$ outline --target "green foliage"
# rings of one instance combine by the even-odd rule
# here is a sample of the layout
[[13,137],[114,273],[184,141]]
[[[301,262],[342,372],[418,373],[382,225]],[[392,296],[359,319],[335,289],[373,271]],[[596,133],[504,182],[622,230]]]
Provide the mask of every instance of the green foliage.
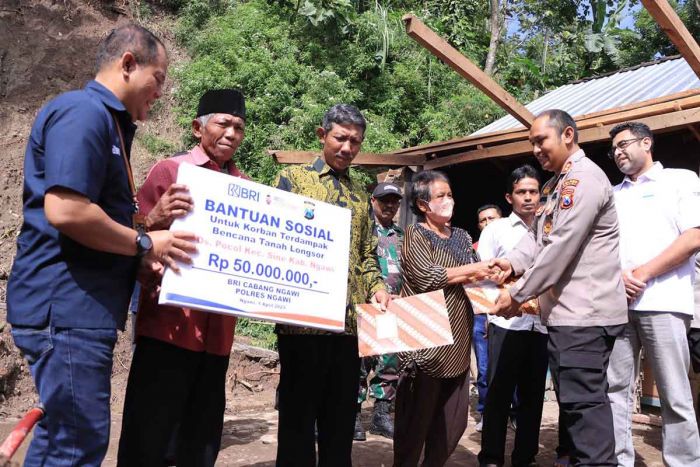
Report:
[[[243,169],[258,181],[269,183],[279,169],[265,151],[271,149],[320,150],[315,131],[325,111],[334,104],[342,102],[352,103],[362,110],[368,122],[363,151],[385,152],[410,144],[419,144],[443,137],[448,138],[465,135],[491,121],[498,112],[493,104],[450,69],[438,62],[405,34],[399,13],[377,3],[344,15],[342,23],[334,20],[316,26],[303,14],[294,15],[294,5],[286,2],[267,3],[257,0],[232,5],[221,14],[208,13],[208,19],[194,31],[191,26],[205,16],[189,16],[194,4],[204,0],[192,0],[183,10],[178,35],[188,48],[193,58],[191,62],[175,72],[180,121],[184,126],[188,126],[199,98],[205,90],[220,87],[240,87],[246,95],[247,109],[246,137],[236,157]],[[326,3],[337,12],[348,6],[344,2]]]
[[314,27],[326,24],[333,20],[344,25],[351,22],[351,17],[354,12],[353,6],[351,0],[305,0],[297,10],[298,14],[306,18],[309,22]]
[[[646,10],[642,8],[635,15],[635,26],[634,35],[622,38],[621,46],[622,56],[622,62],[624,66],[631,66],[654,59],[658,55],[665,56],[674,55],[679,53],[667,36]],[[693,0],[686,0],[678,2],[670,0],[671,5],[673,6],[693,37],[700,38],[700,3]]]
[[[180,12],[176,36],[189,50],[193,60],[175,72],[180,123],[188,129],[199,98],[206,89],[238,86],[246,95],[248,114],[245,139],[235,158],[245,171],[255,179],[268,184],[280,169],[265,152],[269,149],[320,150],[315,131],[325,111],[336,102],[352,103],[362,110],[369,122],[363,151],[379,152],[467,135],[503,114],[500,108],[407,36],[400,16],[410,10],[476,64],[484,63],[489,43],[489,2],[480,0],[238,0],[161,0]],[[504,24],[493,77],[524,103],[569,81],[612,70],[675,51],[644,9],[637,13],[633,30],[620,27],[634,0],[501,0],[504,17],[520,25],[517,31]],[[679,13],[696,37],[700,31],[700,16],[693,0],[683,0],[678,6]]]
[[143,21],[147,20],[152,16],[153,12],[150,5],[143,0],[139,0],[134,4],[132,6],[135,15],[139,21]]
[[487,24],[489,4],[488,0],[426,0],[420,9],[420,15],[431,28],[447,39],[449,43],[455,47],[477,64],[483,64],[485,59],[490,37]]
[[277,351],[277,338],[274,332],[274,324],[260,321],[243,318],[238,318],[235,332],[237,336],[246,336],[251,338],[251,344],[255,346]]
[[137,139],[151,155],[158,156],[168,156],[175,152],[176,148],[173,144],[161,138],[144,132],[139,132],[135,135]]

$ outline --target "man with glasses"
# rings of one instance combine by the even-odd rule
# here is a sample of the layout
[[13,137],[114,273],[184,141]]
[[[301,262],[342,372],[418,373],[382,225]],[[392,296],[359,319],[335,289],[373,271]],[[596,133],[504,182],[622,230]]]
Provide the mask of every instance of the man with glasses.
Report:
[[613,144],[610,155],[625,178],[614,190],[620,228],[620,255],[629,310],[629,321],[622,336],[615,343],[608,370],[609,396],[613,412],[617,461],[620,466],[634,466],[634,451],[631,428],[631,417],[639,368],[641,347],[645,347],[645,357],[650,362],[656,381],[661,403],[664,464],[670,466],[698,465],[700,457],[700,445],[688,375],[690,357],[686,336],[694,311],[693,282],[693,255],[700,247],[700,179],[690,170],[666,169],[652,158],[653,136],[648,126],[637,121],[616,125],[610,132]]

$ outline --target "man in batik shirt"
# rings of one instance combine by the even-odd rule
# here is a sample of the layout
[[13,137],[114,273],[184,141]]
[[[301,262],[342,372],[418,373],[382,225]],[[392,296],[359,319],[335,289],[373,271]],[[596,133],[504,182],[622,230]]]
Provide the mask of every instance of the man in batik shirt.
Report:
[[[279,420],[277,466],[315,466],[350,467],[354,425],[357,403],[357,379],[360,363],[358,347],[355,305],[368,302],[371,297],[385,308],[391,298],[381,278],[376,253],[377,239],[372,233],[372,222],[368,215],[369,197],[364,186],[349,167],[359,151],[364,139],[366,121],[357,108],[346,104],[337,104],[327,111],[316,133],[323,147],[321,157],[317,157],[312,163],[286,168],[277,177],[275,187],[351,210],[351,231],[347,290],[346,325],[343,333],[279,324],[276,329],[281,368],[279,390]],[[318,463],[316,449],[315,424],[318,430]],[[308,384],[314,380],[314,393],[310,395]]]

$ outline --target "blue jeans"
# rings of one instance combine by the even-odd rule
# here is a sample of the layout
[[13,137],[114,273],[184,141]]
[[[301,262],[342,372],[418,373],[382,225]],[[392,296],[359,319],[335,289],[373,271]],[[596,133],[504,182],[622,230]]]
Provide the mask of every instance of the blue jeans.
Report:
[[12,332],[14,342],[27,360],[40,398],[45,410],[45,417],[35,426],[34,435],[25,460],[25,466],[100,466],[108,448],[110,424],[110,384],[113,351],[117,336],[116,329],[78,329],[46,327],[42,329],[21,327],[13,327]]
[[473,340],[478,373],[477,378],[478,401],[477,408],[478,413],[483,413],[487,393],[488,381],[487,375],[488,367],[488,342],[487,338],[488,326],[487,315],[484,314],[474,315],[473,328]]

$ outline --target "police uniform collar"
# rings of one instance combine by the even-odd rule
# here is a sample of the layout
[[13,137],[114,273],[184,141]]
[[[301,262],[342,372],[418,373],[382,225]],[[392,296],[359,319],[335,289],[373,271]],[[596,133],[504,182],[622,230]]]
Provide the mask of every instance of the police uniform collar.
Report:
[[562,167],[562,169],[558,175],[566,174],[570,170],[572,165],[580,160],[585,157],[585,153],[583,149],[579,149],[569,156]]

